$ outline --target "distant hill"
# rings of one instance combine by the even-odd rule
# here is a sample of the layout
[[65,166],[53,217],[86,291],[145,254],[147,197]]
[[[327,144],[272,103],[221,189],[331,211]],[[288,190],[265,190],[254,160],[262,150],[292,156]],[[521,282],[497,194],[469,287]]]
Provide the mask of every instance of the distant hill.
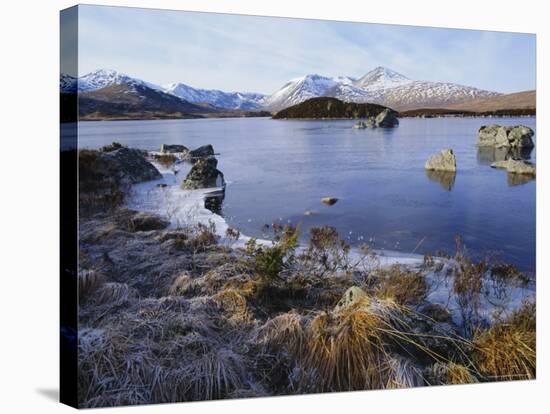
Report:
[[103,88],[79,93],[79,119],[84,120],[107,119],[148,119],[171,118],[187,118],[200,117],[200,114],[215,112],[214,108],[192,104],[177,97],[138,83],[121,83],[107,86]]
[[536,109],[536,90],[530,90],[532,91],[527,91],[503,95],[479,99],[463,103],[446,106],[447,109],[462,110],[477,112],[482,112],[517,109]]
[[310,99],[282,110],[273,115],[274,119],[343,119],[352,119],[365,118],[377,115],[387,107],[377,104],[344,102],[336,98],[324,97]]
[[456,104],[438,108],[421,108],[403,111],[399,113],[399,117],[416,117],[461,116],[519,116],[536,115],[536,91],[521,92],[470,101],[466,103]]

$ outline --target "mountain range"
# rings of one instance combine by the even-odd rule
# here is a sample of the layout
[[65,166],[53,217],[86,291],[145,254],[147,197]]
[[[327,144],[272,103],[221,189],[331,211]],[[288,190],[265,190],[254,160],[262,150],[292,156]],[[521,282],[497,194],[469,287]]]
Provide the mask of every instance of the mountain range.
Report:
[[[77,78],[62,74],[60,80],[61,92],[69,93],[79,91],[79,98],[102,99],[109,101],[120,101],[121,97],[114,96],[115,93],[131,93],[141,96],[140,100],[152,98],[168,103],[173,98],[179,98],[182,110],[186,104],[192,109],[191,113],[208,111],[255,111],[264,110],[275,112],[315,97],[334,97],[346,102],[380,104],[400,111],[418,108],[441,108],[500,96],[500,93],[447,82],[437,82],[411,79],[389,68],[378,67],[357,78],[347,76],[327,77],[316,74],[310,74],[290,80],[279,89],[270,95],[248,92],[230,92],[196,88],[180,82],[160,85],[144,81],[113,70],[101,69]],[[121,91],[125,88],[112,88],[112,86],[127,85],[128,91]],[[107,88],[110,94],[96,92]],[[171,105],[177,102],[172,100]]]

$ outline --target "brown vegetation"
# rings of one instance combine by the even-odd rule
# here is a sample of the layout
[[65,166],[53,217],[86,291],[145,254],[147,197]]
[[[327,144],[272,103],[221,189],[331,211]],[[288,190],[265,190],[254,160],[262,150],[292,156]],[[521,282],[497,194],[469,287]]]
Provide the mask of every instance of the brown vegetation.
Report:
[[[395,388],[535,377],[535,306],[530,304],[491,326],[473,320],[466,330],[454,323],[446,307],[428,302],[427,272],[442,271],[438,259],[429,258],[417,270],[396,266],[381,268],[371,251],[366,247],[361,258],[350,259],[349,247],[332,228],[313,229],[307,247],[297,249],[298,228],[274,226],[274,244],[264,245],[252,240],[246,249],[235,250],[219,245],[214,226],[201,225],[172,230],[131,231],[127,224],[136,212],[117,210],[115,214],[84,218],[81,223],[81,289],[79,351],[79,400],[82,407],[203,400],[330,391]],[[481,290],[477,284],[487,265],[468,261],[463,253],[445,260],[458,263],[451,293],[469,309],[475,309]],[[502,265],[494,270],[501,277],[516,280],[515,271]],[[228,233],[238,240],[238,232]],[[463,332],[473,331],[473,339]]]

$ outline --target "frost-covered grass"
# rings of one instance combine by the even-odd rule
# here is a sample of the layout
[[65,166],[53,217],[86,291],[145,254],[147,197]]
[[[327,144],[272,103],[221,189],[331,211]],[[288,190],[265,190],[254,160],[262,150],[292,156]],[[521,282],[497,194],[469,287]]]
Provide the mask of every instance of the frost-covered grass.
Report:
[[[331,228],[314,229],[307,244],[298,250],[295,244],[298,229],[290,227],[278,229],[273,243],[231,247],[221,242],[216,226],[199,225],[148,231],[130,231],[125,224],[130,212],[123,212],[118,220],[108,216],[82,220],[79,359],[80,406],[91,407],[278,395],[326,391],[393,388],[535,378],[535,306],[529,302],[511,312],[490,318],[480,312],[479,319],[453,321],[440,315],[454,310],[431,301],[434,280],[449,279],[450,303],[458,303],[458,296],[473,288],[472,298],[486,294],[474,284],[458,282],[462,277],[458,272],[479,268],[463,256],[429,260],[413,268],[403,265],[385,266],[369,248],[353,254]],[[500,278],[517,280],[517,273],[499,264],[497,271]],[[361,295],[351,298],[347,289],[352,288]]]

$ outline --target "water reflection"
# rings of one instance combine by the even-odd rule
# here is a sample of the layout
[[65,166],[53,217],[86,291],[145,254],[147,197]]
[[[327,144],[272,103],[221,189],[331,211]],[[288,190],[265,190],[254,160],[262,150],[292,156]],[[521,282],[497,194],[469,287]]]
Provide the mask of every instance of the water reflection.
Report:
[[507,182],[510,187],[522,185],[527,183],[535,179],[535,177],[531,175],[525,174],[518,174],[508,173],[507,176]]
[[489,147],[479,146],[477,152],[477,160],[480,165],[489,165],[494,162],[499,161],[503,161],[511,158],[516,159],[530,160],[533,148],[524,148],[520,149],[516,148],[503,148]]
[[442,171],[426,170],[426,174],[429,179],[440,184],[446,191],[451,191],[455,183],[456,173],[457,172]]

